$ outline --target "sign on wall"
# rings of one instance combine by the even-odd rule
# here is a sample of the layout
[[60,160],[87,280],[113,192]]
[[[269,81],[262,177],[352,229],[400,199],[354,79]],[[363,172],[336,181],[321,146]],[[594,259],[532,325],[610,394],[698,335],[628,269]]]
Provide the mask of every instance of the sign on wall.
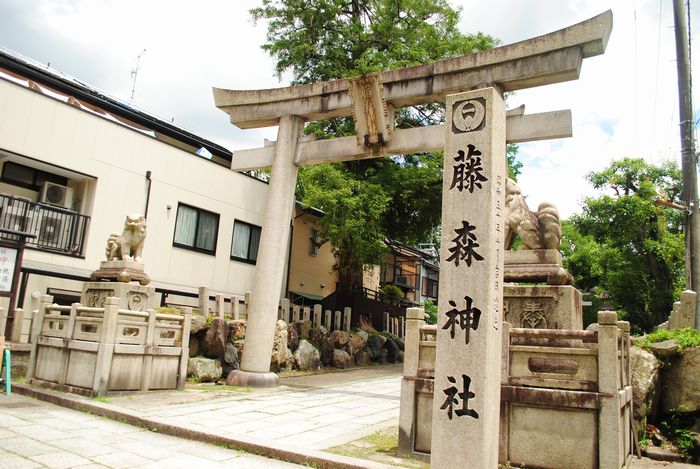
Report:
[[17,259],[18,249],[9,247],[0,246],[0,296],[9,296],[12,289],[16,263]]

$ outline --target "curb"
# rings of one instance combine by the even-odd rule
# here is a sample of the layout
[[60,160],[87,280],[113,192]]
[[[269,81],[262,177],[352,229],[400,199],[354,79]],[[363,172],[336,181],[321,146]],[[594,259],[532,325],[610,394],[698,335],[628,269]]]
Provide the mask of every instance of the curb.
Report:
[[21,395],[34,398],[71,409],[111,419],[167,435],[221,446],[287,462],[323,469],[389,469],[398,467],[366,460],[333,454],[317,450],[303,450],[283,444],[277,443],[275,447],[268,446],[256,440],[241,437],[237,438],[225,437],[201,431],[189,429],[136,416],[129,413],[113,409],[103,404],[84,401],[58,392],[40,389],[22,384],[12,384],[13,391]]

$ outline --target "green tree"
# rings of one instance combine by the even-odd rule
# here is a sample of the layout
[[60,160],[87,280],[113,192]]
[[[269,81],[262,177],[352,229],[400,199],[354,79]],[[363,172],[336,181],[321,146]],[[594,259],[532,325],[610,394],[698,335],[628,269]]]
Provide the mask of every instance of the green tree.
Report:
[[[461,11],[452,7],[447,0],[262,0],[262,6],[251,10],[253,20],[268,20],[267,42],[262,46],[275,60],[276,73],[281,77],[285,72],[291,72],[293,84],[304,84],[416,65],[491,48],[498,42],[484,33],[464,34],[457,29]],[[411,244],[435,241],[440,221],[442,182],[442,153],[431,153],[364,160],[301,169],[298,196],[302,203],[319,208],[328,214],[320,220],[322,236],[334,246],[341,284],[360,283],[362,265],[380,263],[384,252],[378,248],[387,237]],[[396,128],[409,128],[444,122],[444,107],[438,104],[396,109]],[[354,124],[352,118],[335,118],[311,123],[304,130],[320,139],[354,135]],[[512,145],[509,154],[517,175],[519,168],[513,157],[518,148]],[[340,180],[350,189],[339,190]],[[352,198],[346,203],[338,196],[348,196]]]
[[647,330],[664,321],[671,310],[673,301],[683,286],[684,248],[680,212],[654,203],[656,197],[678,202],[682,178],[676,164],[668,162],[656,166],[639,159],[626,158],[615,162],[602,171],[589,173],[587,177],[594,187],[613,193],[585,200],[582,214],[572,216],[568,223],[564,223],[564,242],[562,247],[567,267],[576,279],[576,285],[582,289],[605,291],[610,294],[613,306],[624,313],[637,329]]

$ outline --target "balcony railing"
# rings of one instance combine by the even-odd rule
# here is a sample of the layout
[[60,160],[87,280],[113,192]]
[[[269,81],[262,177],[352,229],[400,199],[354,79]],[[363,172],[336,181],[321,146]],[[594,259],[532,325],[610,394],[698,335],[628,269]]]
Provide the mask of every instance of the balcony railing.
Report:
[[[79,214],[71,210],[45,204],[32,202],[25,199],[4,195],[0,195],[0,227],[12,230],[27,232],[35,235],[35,238],[27,238],[27,246],[49,250],[64,254],[75,256],[82,256],[90,217]],[[0,239],[18,241],[18,236],[5,233],[0,235]]]

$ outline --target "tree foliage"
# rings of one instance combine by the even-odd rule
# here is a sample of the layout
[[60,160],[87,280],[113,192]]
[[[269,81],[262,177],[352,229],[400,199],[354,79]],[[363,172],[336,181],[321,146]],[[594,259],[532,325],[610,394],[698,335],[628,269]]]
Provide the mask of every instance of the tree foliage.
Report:
[[564,242],[562,246],[567,267],[576,279],[576,285],[582,289],[610,293],[612,306],[623,312],[638,329],[649,330],[666,319],[672,307],[673,300],[683,286],[684,248],[680,212],[654,203],[654,199],[658,197],[677,202],[680,195],[681,175],[677,165],[669,162],[656,166],[639,159],[626,158],[615,162],[602,171],[589,173],[586,178],[597,188],[612,193],[585,200],[582,214],[573,216],[564,226]]
[[[487,49],[497,44],[495,39],[483,33],[463,34],[457,29],[461,11],[452,7],[447,0],[263,0],[261,7],[251,10],[252,19],[268,21],[267,41],[262,47],[274,58],[277,75],[291,72],[293,84],[304,84],[411,66]],[[322,209],[327,214],[319,221],[322,236],[334,246],[341,283],[359,283],[362,265],[379,263],[384,253],[378,248],[387,237],[411,244],[436,241],[440,222],[442,182],[442,152],[365,160],[300,169],[298,197],[301,202]],[[419,127],[444,122],[444,106],[436,103],[396,110],[395,128]],[[304,130],[320,139],[354,135],[354,124],[352,118],[334,118],[308,124]],[[517,147],[511,146],[510,158],[517,173],[519,168],[514,158]]]

